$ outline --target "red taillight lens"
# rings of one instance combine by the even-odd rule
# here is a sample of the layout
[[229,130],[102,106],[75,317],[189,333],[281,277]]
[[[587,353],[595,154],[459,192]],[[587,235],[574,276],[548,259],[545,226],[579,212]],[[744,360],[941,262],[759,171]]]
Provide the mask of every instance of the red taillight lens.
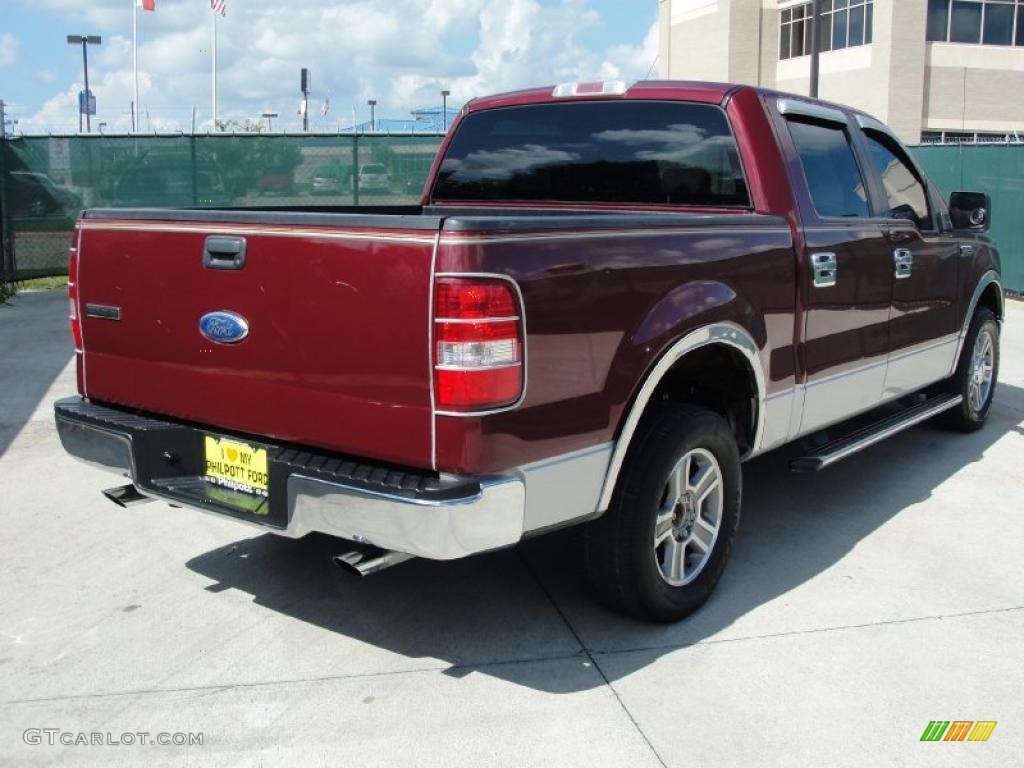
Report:
[[522,383],[521,368],[505,368],[489,371],[463,371],[437,370],[437,396],[439,405],[473,410],[510,404],[519,398]]
[[509,282],[498,280],[458,278],[439,278],[435,287],[435,339],[434,354],[437,403],[439,407],[470,411],[509,405],[519,399],[523,388],[523,353],[522,322],[515,294]]
[[503,282],[480,282],[461,279],[457,280],[440,279],[436,285],[435,318],[473,319],[478,318],[511,318],[517,315],[515,300],[510,286]]
[[77,250],[72,248],[69,253],[68,275],[69,315],[70,327],[75,351],[82,351],[83,347],[82,338],[81,320],[78,310],[78,288],[77,284],[78,266],[78,257]]

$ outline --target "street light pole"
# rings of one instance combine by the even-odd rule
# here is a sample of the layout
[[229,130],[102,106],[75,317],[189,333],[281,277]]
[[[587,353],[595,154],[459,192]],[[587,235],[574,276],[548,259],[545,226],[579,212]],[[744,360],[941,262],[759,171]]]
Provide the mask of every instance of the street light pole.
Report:
[[450,94],[449,90],[446,89],[441,91],[443,102],[443,129],[445,133],[447,130],[447,107],[446,109],[447,98]]
[[375,108],[377,101],[373,99],[367,101],[367,103],[370,107],[371,111],[370,132],[375,132]]
[[261,116],[267,120],[267,127],[268,133],[272,131],[272,119],[278,117],[278,113],[270,112],[264,112]]
[[[86,120],[86,131],[91,133],[90,104],[90,94],[88,72],[87,45],[92,44],[100,45],[102,41],[101,36],[83,35],[66,35],[67,43],[76,45],[81,44],[83,57],[84,83],[85,88],[84,93],[84,109]],[[83,106],[80,101],[79,108],[79,132],[81,132]]]
[[308,117],[309,105],[308,101],[311,88],[311,76],[309,68],[301,68],[300,77],[300,89],[302,93],[302,104],[301,108],[302,116],[302,126],[303,132],[308,132]]

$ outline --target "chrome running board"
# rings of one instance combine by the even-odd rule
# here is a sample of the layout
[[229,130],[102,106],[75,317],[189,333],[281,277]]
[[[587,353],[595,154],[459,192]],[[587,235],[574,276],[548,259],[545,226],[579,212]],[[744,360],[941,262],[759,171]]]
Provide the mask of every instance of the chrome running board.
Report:
[[818,471],[859,452],[883,440],[924,421],[938,414],[960,405],[963,399],[961,395],[947,394],[932,397],[918,404],[909,407],[900,412],[862,428],[848,435],[831,441],[815,449],[813,454],[794,459],[789,466],[794,471]]

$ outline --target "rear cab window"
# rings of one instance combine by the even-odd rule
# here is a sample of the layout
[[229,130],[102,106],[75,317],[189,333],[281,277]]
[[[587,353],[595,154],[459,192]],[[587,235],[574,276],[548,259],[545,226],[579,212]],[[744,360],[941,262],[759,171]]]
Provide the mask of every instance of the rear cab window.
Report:
[[725,113],[716,105],[681,102],[645,101],[604,101],[549,103],[488,109],[469,114],[461,123],[445,154],[431,196],[433,202],[461,202],[604,203],[749,208],[750,201],[737,146]]

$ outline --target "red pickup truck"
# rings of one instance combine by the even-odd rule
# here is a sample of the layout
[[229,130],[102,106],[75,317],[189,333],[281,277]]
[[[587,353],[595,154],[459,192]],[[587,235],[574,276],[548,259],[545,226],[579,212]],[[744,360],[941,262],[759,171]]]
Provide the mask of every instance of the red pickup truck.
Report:
[[736,535],[741,503],[741,461],[810,435],[794,469],[817,470],[933,416],[961,431],[983,424],[996,386],[1003,301],[997,250],[986,236],[990,205],[983,193],[954,192],[948,207],[889,129],[872,117],[841,106],[745,86],[676,82],[566,84],[473,100],[462,110],[436,158],[420,206],[243,210],[91,209],[77,223],[70,263],[70,303],[80,396],[56,402],[56,422],[66,451],[130,478],[131,484],[105,492],[122,505],[152,499],[232,517],[293,538],[317,531],[340,538],[338,562],[365,575],[413,556],[444,560],[502,548],[553,529],[582,523],[588,576],[599,599],[618,610],[656,620],[677,620],[704,602],[721,575]]

